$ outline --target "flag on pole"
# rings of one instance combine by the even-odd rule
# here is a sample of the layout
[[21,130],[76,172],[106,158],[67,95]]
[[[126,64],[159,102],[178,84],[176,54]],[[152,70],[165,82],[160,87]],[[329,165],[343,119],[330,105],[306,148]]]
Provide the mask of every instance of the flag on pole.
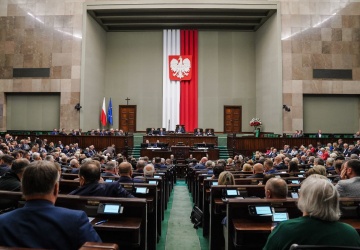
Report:
[[112,104],[111,97],[109,101],[108,108],[107,119],[109,124],[112,125],[113,123],[112,108]]
[[100,120],[103,126],[106,126],[106,115],[105,100],[105,96],[104,98],[102,108]]

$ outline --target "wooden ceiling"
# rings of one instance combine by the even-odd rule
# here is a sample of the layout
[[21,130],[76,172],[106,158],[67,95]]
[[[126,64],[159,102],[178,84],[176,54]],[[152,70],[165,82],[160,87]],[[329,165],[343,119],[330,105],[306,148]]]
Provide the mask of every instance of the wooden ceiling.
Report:
[[254,32],[259,29],[264,22],[274,14],[276,10],[272,9],[210,9],[206,8],[202,9],[194,8],[181,9],[175,8],[168,8],[164,9],[104,9],[88,10],[89,14],[108,32],[128,31],[139,30],[179,29],[220,30],[233,30]]

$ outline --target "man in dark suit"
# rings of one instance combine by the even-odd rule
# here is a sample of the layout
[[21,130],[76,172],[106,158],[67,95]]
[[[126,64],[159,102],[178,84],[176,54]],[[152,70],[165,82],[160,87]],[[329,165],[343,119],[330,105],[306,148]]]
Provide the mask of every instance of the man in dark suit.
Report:
[[214,132],[213,129],[209,129],[206,131],[206,135],[209,136],[214,136]]
[[0,216],[0,245],[4,246],[30,248],[53,249],[78,249],[86,242],[101,242],[100,238],[90,223],[88,218],[84,211],[74,210],[54,206],[59,190],[59,174],[57,169],[53,162],[47,161],[35,161],[25,169],[22,180],[22,191],[26,201],[25,206]]
[[162,129],[164,128],[160,128],[159,131],[159,135],[162,136],[166,135],[166,132]]
[[249,178],[264,178],[264,166],[260,163],[258,163],[253,166],[253,175],[246,177]]
[[100,168],[100,162],[93,160],[88,161],[81,166],[79,172],[80,186],[79,188],[71,192],[70,195],[96,196],[113,197],[118,197],[133,198],[134,196],[128,192],[117,182],[99,183],[101,173]]
[[181,126],[183,125],[178,125],[178,128],[176,129],[176,133],[185,133],[185,129]]
[[23,173],[25,169],[30,163],[27,159],[22,158],[14,160],[10,171],[5,173],[0,179],[0,190],[16,191],[20,191],[21,189],[21,181]]
[[195,132],[194,133],[195,136],[201,136],[204,134],[202,133],[200,128],[197,128]]
[[322,138],[323,136],[321,129],[320,131],[319,129],[317,135],[316,133],[316,138]]
[[12,156],[5,154],[4,154],[0,156],[0,176],[1,176],[5,173],[11,170],[11,166],[13,161],[14,161],[14,158]]
[[51,135],[58,135],[59,133],[55,127],[51,133]]
[[143,180],[135,178],[132,178],[132,165],[128,162],[122,162],[119,166],[119,173],[120,177],[118,181],[120,183],[134,183],[143,182]]

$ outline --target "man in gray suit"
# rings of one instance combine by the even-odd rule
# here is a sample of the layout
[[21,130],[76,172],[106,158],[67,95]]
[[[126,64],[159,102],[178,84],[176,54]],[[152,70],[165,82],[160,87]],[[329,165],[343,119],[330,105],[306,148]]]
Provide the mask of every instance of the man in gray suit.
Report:
[[353,159],[355,160],[350,160],[344,163],[344,165],[340,175],[341,179],[337,184],[336,187],[341,197],[360,197],[360,160],[359,160]]

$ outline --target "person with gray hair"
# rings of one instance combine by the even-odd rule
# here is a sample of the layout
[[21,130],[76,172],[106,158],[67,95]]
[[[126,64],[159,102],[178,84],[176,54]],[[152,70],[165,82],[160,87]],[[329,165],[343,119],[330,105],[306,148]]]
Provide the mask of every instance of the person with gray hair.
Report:
[[103,173],[101,173],[101,176],[118,176],[118,170],[117,163],[114,159],[113,161],[109,161],[105,164],[105,168]]
[[22,181],[22,192],[26,201],[25,206],[4,214],[0,215],[0,241],[2,246],[27,248],[46,249],[78,249],[86,242],[101,242],[100,238],[90,223],[85,211],[67,209],[60,207],[54,205],[57,199],[59,190],[59,173],[53,162],[47,161],[34,161],[27,166],[24,171]]
[[144,171],[144,175],[145,179],[147,177],[154,177],[155,169],[153,165],[151,164],[149,164],[145,166]]
[[302,217],[297,218],[281,222],[272,232],[269,236],[263,250],[270,250],[289,249],[291,245],[295,243],[301,245],[319,245],[342,246],[360,246],[360,237],[356,230],[349,225],[338,221],[340,217],[339,199],[339,195],[335,187],[325,178],[314,175],[304,180],[301,186],[298,203],[298,207],[303,213]]
[[35,151],[32,155],[32,161],[39,161],[43,159],[40,157],[40,153],[36,152]]

